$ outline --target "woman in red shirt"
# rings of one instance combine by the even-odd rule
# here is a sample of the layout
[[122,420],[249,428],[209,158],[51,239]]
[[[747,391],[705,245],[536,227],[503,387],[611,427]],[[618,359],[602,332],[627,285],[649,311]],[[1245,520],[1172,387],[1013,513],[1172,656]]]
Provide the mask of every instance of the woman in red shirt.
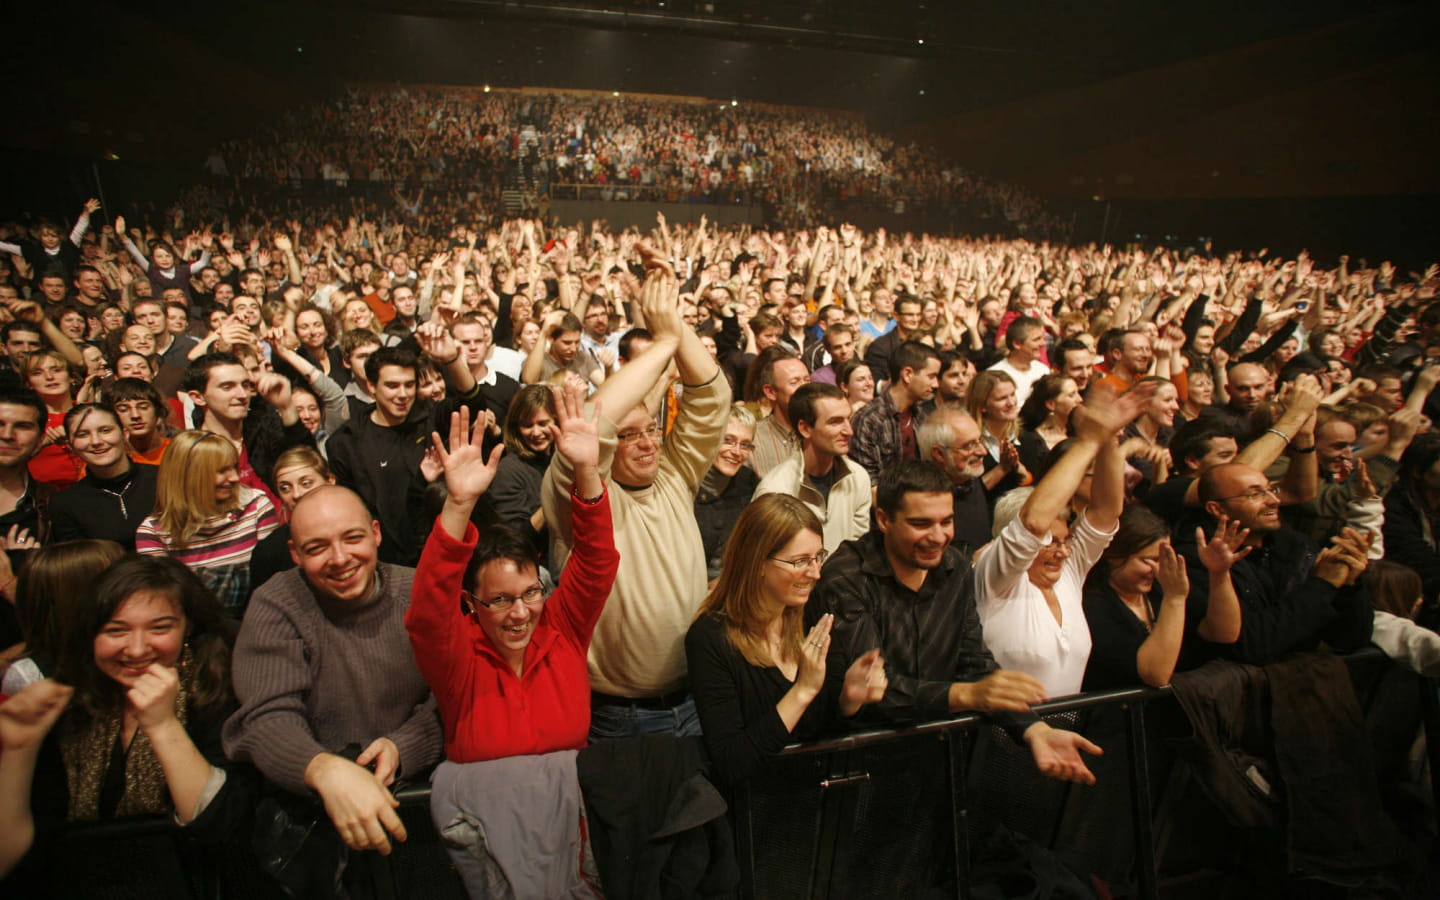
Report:
[[29,461],[28,468],[31,477],[62,490],[78,482],[84,473],[84,465],[70,450],[64,434],[64,417],[74,404],[74,372],[64,357],[51,350],[41,350],[27,355],[24,367],[24,375],[28,384],[45,402],[48,414],[46,425],[45,442],[38,453]]
[[[568,387],[558,402],[557,425],[550,426],[556,449],[575,466],[572,510],[575,547],[555,592],[546,597],[530,542],[513,529],[498,525],[481,536],[469,517],[495,475],[503,447],[484,457],[482,424],[471,431],[468,409],[452,415],[448,452],[435,434],[433,452],[444,469],[447,498],[418,565],[405,622],[418,667],[436,697],[445,734],[446,759],[432,777],[431,814],[438,830],[447,835],[452,860],[467,884],[484,885],[487,869],[476,860],[491,857],[522,882],[510,885],[518,896],[573,896],[588,880],[579,867],[582,817],[574,753],[585,746],[591,717],[587,650],[618,568],[608,496],[598,470],[599,449],[597,418],[583,418],[584,388]],[[503,839],[520,819],[525,834],[547,834],[540,847],[529,843],[518,859],[507,855],[516,845]],[[537,794],[523,793],[528,784],[539,785]]]

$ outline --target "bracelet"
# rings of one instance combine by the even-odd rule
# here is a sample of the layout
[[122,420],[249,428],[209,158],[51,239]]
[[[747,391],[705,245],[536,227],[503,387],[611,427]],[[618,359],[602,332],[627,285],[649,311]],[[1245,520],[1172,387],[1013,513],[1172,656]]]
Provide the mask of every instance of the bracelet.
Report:
[[448,366],[454,363],[460,359],[463,353],[457,353],[455,357],[450,360],[441,362],[437,360],[437,364],[441,366]]
[[1301,455],[1312,454],[1317,451],[1317,445],[1312,445],[1308,447],[1302,448],[1289,447],[1289,455]]
[[1274,427],[1267,429],[1267,433],[1274,434],[1281,437],[1285,441],[1287,445],[1291,442],[1292,438],[1291,436],[1280,430]]
[[572,484],[571,494],[573,498],[583,504],[592,506],[599,503],[605,496],[605,491],[603,485],[601,494],[593,498],[589,498],[583,497],[578,494],[578,489],[576,485]]

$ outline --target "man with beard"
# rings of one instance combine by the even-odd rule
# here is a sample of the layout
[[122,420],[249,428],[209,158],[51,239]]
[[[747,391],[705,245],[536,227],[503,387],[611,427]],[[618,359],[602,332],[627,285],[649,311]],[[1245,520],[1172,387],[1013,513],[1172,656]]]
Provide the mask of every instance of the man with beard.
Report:
[[846,457],[852,435],[849,403],[841,390],[833,385],[809,383],[798,388],[788,402],[788,416],[800,438],[801,449],[776,465],[762,480],[755,491],[756,498],[767,493],[784,493],[798,498],[813,510],[823,525],[823,546],[831,553],[845,541],[862,537],[870,528],[871,484],[865,471]]

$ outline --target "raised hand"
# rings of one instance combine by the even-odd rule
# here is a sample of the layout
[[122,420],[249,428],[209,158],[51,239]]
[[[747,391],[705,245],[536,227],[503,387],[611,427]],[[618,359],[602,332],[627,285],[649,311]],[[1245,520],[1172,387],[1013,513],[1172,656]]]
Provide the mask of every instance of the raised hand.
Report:
[[1368,473],[1368,467],[1364,459],[1357,457],[1354,461],[1354,466],[1352,488],[1352,499],[1358,501],[1368,501],[1378,496],[1379,492]]
[[1157,580],[1165,597],[1187,597],[1189,592],[1189,580],[1186,564],[1175,551],[1169,540],[1161,542]]
[[870,651],[855,660],[846,672],[841,691],[841,712],[847,715],[853,715],[860,706],[876,703],[883,699],[888,683],[883,658],[878,648]]
[[415,333],[416,340],[425,355],[438,363],[447,364],[455,360],[461,350],[448,329],[442,323],[433,320],[421,324]]
[[1101,382],[1095,386],[1086,402],[1073,411],[1071,420],[1077,435],[1104,442],[1109,440],[1145,412],[1158,388],[1158,384],[1154,382],[1143,382],[1116,396],[1110,387]]
[[439,458],[445,477],[450,500],[461,505],[473,504],[488,488],[495,476],[504,445],[499,443],[492,451],[487,459],[483,451],[484,431],[484,416],[478,417],[472,429],[469,409],[463,407],[451,415],[449,450],[443,443],[438,432],[432,432],[432,444]]
[[117,236],[122,238],[126,236],[126,222],[123,216],[116,216],[114,228]]
[[0,705],[0,749],[8,753],[38,748],[67,706],[73,694],[73,688],[50,679],[45,679],[26,686]]
[[90,198],[83,204],[83,210],[86,215],[92,215],[101,209],[102,204],[97,198]]
[[831,642],[831,629],[835,618],[830,614],[825,614],[807,633],[802,644],[795,684],[818,695],[823,686],[826,669],[826,660]]
[[289,380],[284,376],[274,372],[263,372],[255,384],[256,392],[277,409],[284,410],[290,407],[292,402],[291,386]]
[[597,466],[599,459],[598,425],[601,403],[596,400],[589,418],[584,417],[584,404],[587,388],[582,384],[576,384],[568,380],[563,388],[553,386],[557,412],[556,422],[549,426],[556,450],[576,468]]
[[1207,540],[1201,527],[1196,527],[1196,540],[1200,561],[1207,571],[1216,574],[1228,571],[1237,562],[1249,554],[1254,547],[1245,544],[1251,529],[1241,527],[1239,522],[1222,514],[1218,519],[1214,535]]
[[151,664],[126,693],[127,706],[134,712],[141,729],[149,731],[176,718],[175,703],[179,688],[179,680],[176,670],[156,662]]

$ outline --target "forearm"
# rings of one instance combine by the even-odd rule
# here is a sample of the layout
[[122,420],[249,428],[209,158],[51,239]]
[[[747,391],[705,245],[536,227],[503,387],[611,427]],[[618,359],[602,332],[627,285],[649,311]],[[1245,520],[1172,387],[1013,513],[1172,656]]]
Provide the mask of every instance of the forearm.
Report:
[[667,335],[659,338],[612,376],[595,392],[594,401],[600,403],[606,416],[613,421],[618,421],[630,411],[641,404],[653,386],[661,380],[679,344],[675,336]]
[[39,744],[22,750],[7,750],[0,754],[0,878],[8,873],[30,848],[34,837],[34,824],[31,808],[32,785],[39,749]]
[[1125,461],[1114,441],[1110,440],[1102,444],[1093,464],[1094,477],[1092,482],[1091,503],[1085,513],[1086,519],[1098,530],[1107,532],[1114,528],[1124,508],[1125,495],[1124,482]]
[[1172,594],[1167,593],[1162,600],[1160,611],[1151,633],[1138,650],[1136,656],[1136,670],[1143,682],[1152,687],[1161,687],[1168,684],[1177,664],[1183,640],[1186,595],[1182,593]]
[[[1046,534],[1063,508],[1069,503],[1076,489],[1101,450],[1101,443],[1095,440],[1082,437],[1075,439],[1073,445],[1046,473],[1024,504],[1020,514],[1027,530],[1036,535]],[[1107,486],[1113,490],[1116,486],[1113,482],[1114,475],[1112,459],[1107,479],[1102,479],[1101,471],[1097,466],[1096,479],[1097,496],[1102,480],[1112,481]],[[1123,501],[1123,466],[1122,462],[1120,487]]]
[[1239,639],[1243,623],[1242,611],[1229,569],[1208,572],[1208,602],[1206,612],[1197,629],[1199,636],[1210,642],[1220,644],[1232,644]]
[[74,366],[84,367],[85,362],[80,350],[71,339],[58,329],[54,322],[47,317],[42,317],[40,323],[41,330],[53,348],[63,356]]
[[165,774],[166,781],[176,814],[180,821],[187,824],[195,818],[198,806],[213,768],[196,747],[188,734],[178,720],[173,717],[146,732],[153,750]]
[[819,692],[796,683],[787,692],[776,705],[777,712],[787,731],[793,732],[802,717]]

